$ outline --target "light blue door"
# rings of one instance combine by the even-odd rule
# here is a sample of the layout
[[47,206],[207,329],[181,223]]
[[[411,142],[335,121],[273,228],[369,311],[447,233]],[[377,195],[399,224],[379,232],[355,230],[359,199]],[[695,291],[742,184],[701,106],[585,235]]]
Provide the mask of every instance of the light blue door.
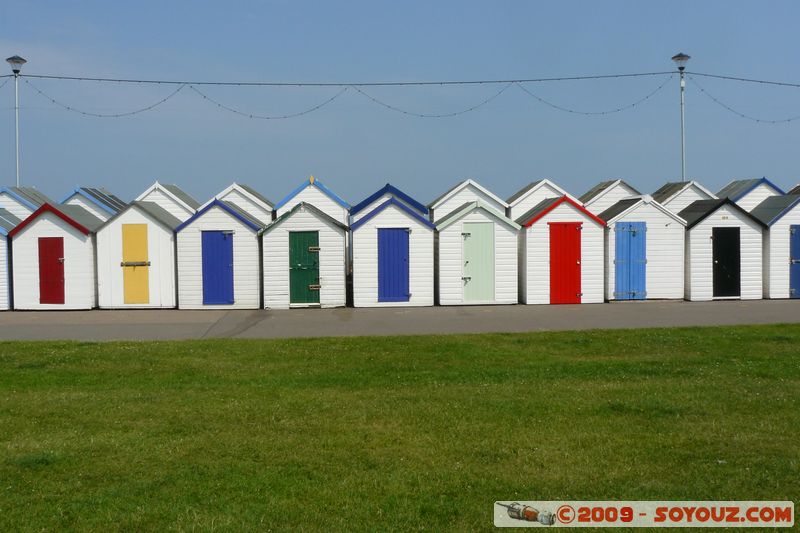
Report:
[[790,298],[800,298],[800,225],[790,225]]
[[646,298],[646,222],[620,222],[615,225],[615,285],[614,298],[620,300],[640,300]]

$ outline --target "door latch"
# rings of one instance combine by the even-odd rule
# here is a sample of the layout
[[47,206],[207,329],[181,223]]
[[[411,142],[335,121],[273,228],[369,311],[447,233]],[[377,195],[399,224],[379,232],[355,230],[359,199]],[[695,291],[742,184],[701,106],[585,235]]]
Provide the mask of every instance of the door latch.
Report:
[[308,252],[317,253],[320,251],[320,247],[318,246],[308,246]]
[[312,291],[318,291],[321,289],[321,285],[319,284],[312,284],[308,286],[308,289]]
[[151,266],[151,262],[149,261],[132,261],[126,262],[124,261],[120,263],[121,268],[122,267],[128,267],[147,266]]

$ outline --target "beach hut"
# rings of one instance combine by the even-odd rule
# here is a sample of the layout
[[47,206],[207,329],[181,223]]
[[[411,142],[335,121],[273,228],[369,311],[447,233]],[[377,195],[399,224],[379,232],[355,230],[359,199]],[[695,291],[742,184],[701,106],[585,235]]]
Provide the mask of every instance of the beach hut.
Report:
[[262,230],[263,268],[263,291],[265,308],[282,309],[301,307],[341,307],[346,305],[346,256],[347,226],[311,204],[302,202],[295,205]]
[[302,202],[312,205],[345,226],[348,222],[350,205],[337,195],[314,176],[311,176],[288,195],[275,205],[274,210],[276,219],[291,209],[296,205]]
[[353,265],[353,291],[354,307],[406,306],[429,306],[434,304],[434,226],[429,219],[395,198],[389,198],[363,216],[351,226]]
[[687,182],[668,182],[652,194],[652,198],[662,206],[674,213],[679,212],[695,201],[702,200],[717,199],[716,195],[696,181],[691,181]]
[[677,215],[687,222],[685,282],[685,299],[695,301],[718,299],[761,299],[763,294],[762,275],[762,238],[765,227],[763,223],[744,210],[728,197],[714,200],[701,200],[694,202]]
[[195,214],[201,205],[193,198],[176,185],[172,184],[163,184],[157,181],[135,199],[138,201],[154,202],[179,220],[184,221]]
[[524,187],[507,199],[508,207],[506,211],[507,217],[512,220],[516,220],[536,206],[543,200],[553,198],[558,198],[566,196],[578,203],[577,199],[555,183],[548,179],[542,179],[531,183]]
[[600,303],[604,301],[604,221],[568,196],[542,200],[538,205],[517,219],[517,223],[521,225],[519,254],[520,303],[532,304]]
[[579,200],[586,208],[595,213],[601,213],[616,203],[620,200],[634,196],[639,196],[642,194],[622,179],[616,179],[602,182],[593,187],[581,196]]
[[104,221],[112,217],[125,208],[127,204],[119,198],[103,188],[81,187],[76,187],[62,199],[61,204],[76,205],[82,207],[96,217]]
[[514,304],[518,302],[518,268],[517,245],[520,226],[506,217],[503,212],[480,201],[476,200],[464,204],[460,207],[452,210],[436,223],[436,276],[438,301],[440,305],[490,304]]
[[176,287],[175,230],[182,222],[153,202],[142,202],[134,201],[98,229],[96,237],[97,248],[98,299],[100,308],[172,308],[176,306]]
[[45,203],[56,205],[56,203],[33,187],[0,187],[0,207],[7,210],[18,219],[23,220],[35,211]]
[[605,237],[606,256],[605,277],[605,299],[610,300],[679,299],[684,298],[684,259],[685,221],[653,200],[649,195],[620,200],[598,216],[606,222]]
[[9,243],[8,233],[22,221],[13,215],[6,209],[0,208],[0,310],[10,310],[11,296],[10,269],[9,261],[10,257],[9,252],[10,248]]
[[728,184],[715,195],[719,198],[729,198],[736,203],[746,211],[750,211],[768,197],[786,194],[783,190],[765,177],[758,179],[750,179],[736,180],[732,181]]
[[[273,205],[267,198],[253,188],[244,184],[233,183],[214,197],[215,199],[232,203],[242,210],[263,223],[267,224],[272,221]],[[213,199],[201,206],[201,209],[213,201]]]
[[95,263],[95,232],[104,222],[81,207],[72,205],[55,206],[45,203],[10,231],[12,253],[13,309],[90,309],[96,306]]
[[503,200],[471,178],[461,182],[444,193],[437,198],[428,205],[431,220],[435,222],[440,219],[446,216],[453,211],[462,207],[468,203],[478,201],[492,209],[504,213],[508,207],[508,203]]
[[390,184],[386,185],[359,203],[351,207],[349,212],[350,216],[350,224],[354,223],[387,200],[394,198],[413,210],[416,210],[421,216],[430,217],[429,208],[417,201],[407,194]]
[[751,215],[758,219],[769,228],[764,234],[763,249],[763,277],[764,297],[772,299],[783,298],[800,298],[800,195],[770,196],[751,211]]
[[178,305],[179,309],[257,309],[261,307],[261,258],[259,232],[265,225],[230,202],[215,200],[176,227],[177,251]]

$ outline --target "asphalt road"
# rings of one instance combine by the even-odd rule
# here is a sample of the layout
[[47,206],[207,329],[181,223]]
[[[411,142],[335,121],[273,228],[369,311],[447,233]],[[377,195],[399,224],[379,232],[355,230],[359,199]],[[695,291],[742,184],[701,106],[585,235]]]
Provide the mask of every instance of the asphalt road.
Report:
[[57,339],[90,340],[153,340],[219,338],[266,338],[328,336],[393,335],[597,329],[783,323],[800,323],[800,300],[757,300],[704,302],[658,301],[556,306],[547,305],[477,306],[448,307],[360,309],[346,308],[338,309],[254,310],[250,311],[116,310],[26,312],[0,312],[0,340],[34,340]]

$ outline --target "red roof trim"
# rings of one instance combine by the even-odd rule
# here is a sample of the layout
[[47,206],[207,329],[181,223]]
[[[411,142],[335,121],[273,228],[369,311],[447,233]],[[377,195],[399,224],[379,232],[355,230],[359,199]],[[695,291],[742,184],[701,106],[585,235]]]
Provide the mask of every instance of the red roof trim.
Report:
[[90,230],[77,222],[53,206],[47,203],[41,205],[38,209],[9,232],[8,237],[12,238],[15,236],[26,227],[45,212],[51,212],[85,235],[90,235]]
[[524,224],[524,227],[529,227],[559,206],[565,202],[570,204],[595,222],[604,227],[607,224],[597,216],[586,209],[586,208],[565,195],[560,198],[546,209],[539,213]]

